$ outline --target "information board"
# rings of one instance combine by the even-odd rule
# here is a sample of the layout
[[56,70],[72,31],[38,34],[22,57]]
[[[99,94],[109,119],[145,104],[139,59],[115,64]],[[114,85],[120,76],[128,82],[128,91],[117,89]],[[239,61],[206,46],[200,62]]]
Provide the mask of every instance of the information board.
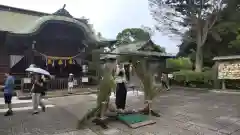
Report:
[[223,62],[219,63],[218,70],[218,79],[240,79],[240,61],[236,62]]

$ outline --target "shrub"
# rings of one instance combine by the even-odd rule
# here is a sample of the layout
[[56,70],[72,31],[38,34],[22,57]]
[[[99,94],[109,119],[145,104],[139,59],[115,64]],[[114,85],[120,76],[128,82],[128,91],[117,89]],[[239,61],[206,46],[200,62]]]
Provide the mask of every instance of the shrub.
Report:
[[182,71],[174,72],[173,75],[173,83],[178,85],[194,87],[201,87],[199,88],[205,87],[207,88],[212,87],[212,83],[213,81],[211,71],[207,70],[209,71],[201,72],[196,72],[189,70],[180,70]]
[[[214,87],[213,84],[214,81],[213,80],[212,71],[209,69],[205,69],[205,71],[201,72],[196,72],[189,70],[182,70],[177,72],[173,72],[173,80],[170,82],[173,84],[181,86],[191,87],[208,88],[212,88]],[[228,89],[240,89],[240,80],[227,80],[225,82],[227,90]]]
[[227,80],[225,81],[226,87],[226,88],[231,89],[240,89],[240,80]]

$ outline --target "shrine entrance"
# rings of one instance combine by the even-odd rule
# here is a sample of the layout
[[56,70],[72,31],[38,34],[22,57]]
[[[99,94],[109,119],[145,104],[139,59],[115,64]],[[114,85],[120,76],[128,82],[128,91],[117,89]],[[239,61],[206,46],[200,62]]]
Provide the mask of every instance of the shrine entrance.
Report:
[[68,22],[60,21],[49,21],[38,29],[35,34],[28,37],[27,40],[32,40],[31,46],[24,54],[20,61],[13,66],[12,65],[11,71],[15,73],[23,73],[26,68],[31,64],[34,64],[40,67],[48,70],[49,72],[57,77],[67,77],[70,72],[77,76],[81,76],[82,74],[81,69],[82,71],[82,65],[86,65],[85,58],[84,53],[87,46],[84,42],[86,38],[82,29],[75,25]]
[[[91,75],[97,73],[93,71],[88,72],[87,64],[92,60],[92,54],[86,53],[91,51],[93,48],[98,49],[102,46],[105,46],[111,44],[116,43],[116,40],[109,41],[107,40],[103,40],[96,36],[92,28],[87,19],[81,18],[75,18],[66,10],[65,5],[60,9],[52,14],[44,14],[46,13],[39,14],[35,17],[30,20],[24,20],[26,25],[17,26],[13,31],[7,31],[6,35],[2,36],[0,35],[0,52],[4,51],[5,53],[1,53],[0,64],[0,68],[1,72],[11,71],[16,78],[16,80],[25,80],[21,78],[27,77],[26,74],[25,69],[29,67],[29,65],[34,64],[37,66],[47,70],[54,76],[56,76],[54,80],[51,81],[51,84],[57,84],[59,83],[61,87],[55,86],[51,89],[62,89],[66,88],[67,80],[69,73],[73,73],[76,78],[80,81],[84,77],[88,76],[90,81]],[[0,75],[0,81],[2,80]],[[87,73],[82,73],[85,71]],[[1,45],[3,42],[3,46]]]

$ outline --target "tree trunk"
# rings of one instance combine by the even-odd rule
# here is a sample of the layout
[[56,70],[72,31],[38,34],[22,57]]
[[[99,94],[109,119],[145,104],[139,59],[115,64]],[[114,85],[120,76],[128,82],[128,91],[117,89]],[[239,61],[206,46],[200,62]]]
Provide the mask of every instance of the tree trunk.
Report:
[[202,45],[201,44],[197,44],[196,56],[195,67],[195,71],[198,72],[202,72],[203,62],[203,51],[202,53],[203,49],[202,51]]

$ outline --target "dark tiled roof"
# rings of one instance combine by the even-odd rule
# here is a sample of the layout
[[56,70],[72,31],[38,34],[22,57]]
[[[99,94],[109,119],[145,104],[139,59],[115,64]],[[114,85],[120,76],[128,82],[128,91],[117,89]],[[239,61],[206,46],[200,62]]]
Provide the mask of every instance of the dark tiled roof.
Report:
[[55,15],[64,16],[72,18],[74,17],[65,9],[66,5],[65,3],[63,7],[64,8],[62,8],[58,10],[54,13],[52,14]]
[[34,16],[40,16],[49,15],[51,14],[41,12],[35,11],[24,9],[13,7],[4,5],[0,5],[0,10],[3,11],[10,11],[19,13],[26,14]]
[[[9,6],[3,5],[0,4],[0,11],[9,11],[23,14],[35,16],[40,16],[38,17],[50,15],[52,14],[42,12],[36,11],[25,9],[13,7]],[[76,19],[79,21],[87,22],[88,21],[87,19],[83,19],[75,18]]]
[[129,54],[142,56],[146,56],[163,57],[167,57],[171,58],[176,56],[174,56],[169,54],[157,52],[155,51],[149,51],[141,50],[141,48],[142,48],[149,43],[151,44],[155,44],[150,40],[147,41],[139,41],[137,42],[124,45],[122,45],[113,50],[112,52],[106,55],[107,54],[103,55],[102,55],[101,59],[104,59],[115,58],[119,55],[127,55]]
[[71,17],[72,19],[73,16],[65,9],[60,9],[54,13],[52,14],[54,15],[58,15],[62,16]]
[[229,60],[237,60],[238,59],[239,60],[240,59],[240,55],[233,55],[231,56],[218,56],[213,58],[214,61]]

